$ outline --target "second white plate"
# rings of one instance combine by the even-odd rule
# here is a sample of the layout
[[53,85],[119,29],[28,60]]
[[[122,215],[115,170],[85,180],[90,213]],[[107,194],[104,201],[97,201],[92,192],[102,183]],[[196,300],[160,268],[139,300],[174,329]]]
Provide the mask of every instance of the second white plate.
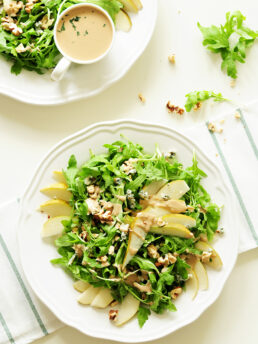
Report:
[[130,33],[121,32],[117,32],[112,49],[106,58],[99,62],[93,65],[73,65],[65,76],[61,82],[53,82],[50,78],[50,72],[43,75],[23,70],[21,74],[17,76],[10,73],[11,64],[6,61],[1,57],[0,62],[1,75],[0,82],[0,93],[16,99],[23,102],[40,105],[51,105],[60,104],[83,98],[87,98],[95,95],[99,93],[115,82],[122,78],[144,51],[152,36],[155,27],[157,14],[157,0],[142,0],[143,5],[143,9],[136,14],[130,14],[133,25]]

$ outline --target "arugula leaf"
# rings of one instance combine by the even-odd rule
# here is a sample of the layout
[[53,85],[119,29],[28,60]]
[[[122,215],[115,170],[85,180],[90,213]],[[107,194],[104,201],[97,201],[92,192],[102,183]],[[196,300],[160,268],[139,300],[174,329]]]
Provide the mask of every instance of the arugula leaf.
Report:
[[221,93],[217,93],[217,94],[212,91],[194,91],[189,93],[184,96],[188,99],[186,99],[185,108],[187,112],[189,112],[194,108],[198,109],[203,101],[210,99],[212,99],[216,102],[225,101],[227,101],[227,99],[223,97]]
[[[247,48],[251,47],[258,36],[258,32],[254,31],[250,29],[244,25],[245,17],[240,11],[236,11],[232,13],[228,12],[226,14],[226,23],[218,27],[213,25],[209,27],[203,27],[199,22],[197,25],[201,32],[203,36],[203,45],[209,50],[215,53],[219,53],[221,55],[222,59],[221,69],[225,69],[227,71],[227,75],[235,79],[237,78],[237,66],[236,62],[245,63],[246,52]],[[233,34],[237,36],[238,40],[235,44],[231,44],[230,39]]]
[[149,271],[150,270],[154,270],[159,273],[158,269],[157,268],[154,263],[152,263],[149,259],[145,259],[137,255],[135,255],[131,260],[131,264],[136,263],[140,268],[141,269]]
[[148,318],[151,313],[150,309],[145,307],[141,305],[140,304],[139,309],[137,315],[139,326],[142,328],[145,323],[148,319]]

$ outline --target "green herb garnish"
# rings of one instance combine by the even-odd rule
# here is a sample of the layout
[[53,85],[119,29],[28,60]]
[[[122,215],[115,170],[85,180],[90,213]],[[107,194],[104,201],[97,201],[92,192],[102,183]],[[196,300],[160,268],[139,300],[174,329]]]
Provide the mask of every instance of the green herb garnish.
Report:
[[[221,55],[222,59],[221,69],[226,69],[227,75],[235,79],[237,78],[237,61],[241,63],[245,63],[246,53],[247,48],[251,47],[258,36],[258,32],[252,30],[245,26],[244,23],[245,19],[246,19],[240,11],[236,11],[232,13],[228,12],[226,14],[226,23],[218,27],[213,25],[209,27],[202,27],[199,22],[197,25],[203,35],[203,45],[209,50],[215,53],[219,53]],[[237,38],[237,42],[232,45],[230,42],[231,36],[234,34]]]
[[226,101],[228,100],[224,98],[221,93],[217,93],[217,94],[211,91],[194,91],[189,93],[185,95],[186,99],[185,108],[187,112],[190,112],[193,108],[196,109],[200,108],[202,102],[209,99],[213,99],[216,102]]

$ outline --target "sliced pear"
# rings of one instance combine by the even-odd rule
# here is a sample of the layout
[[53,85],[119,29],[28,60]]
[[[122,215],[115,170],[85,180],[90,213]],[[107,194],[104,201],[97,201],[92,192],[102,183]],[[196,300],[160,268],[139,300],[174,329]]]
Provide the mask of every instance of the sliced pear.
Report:
[[209,244],[205,242],[201,241],[198,241],[195,245],[196,248],[200,250],[208,252],[212,252],[211,260],[205,264],[216,270],[220,270],[222,268],[223,264],[221,259],[219,255],[215,249]]
[[68,203],[62,200],[56,199],[58,200],[51,200],[44,202],[46,203],[41,204],[39,210],[43,212],[48,214],[50,217],[65,216],[70,216],[72,211],[72,209]]
[[68,201],[71,199],[72,195],[72,193],[71,192],[67,190],[67,185],[62,183],[55,183],[57,184],[52,184],[47,187],[41,189],[40,191],[47,196],[51,198],[58,199],[60,199],[64,201]]
[[114,299],[111,293],[110,289],[105,288],[101,288],[101,289],[97,295],[96,296],[91,303],[91,306],[99,308],[106,308],[113,300]]
[[73,283],[73,285],[74,289],[82,293],[90,287],[91,285],[87,282],[81,280],[77,280],[77,281]]
[[115,25],[117,30],[120,31],[129,32],[132,26],[131,18],[130,17],[125,11],[121,10],[116,14],[115,21]]
[[184,180],[176,180],[167,184],[157,193],[157,197],[161,199],[163,195],[167,195],[170,199],[180,199],[184,194],[190,190],[189,186],[188,186]]
[[85,305],[90,305],[101,289],[102,288],[95,288],[92,286],[91,286],[83,292],[78,298],[77,301],[82,304]]
[[164,227],[151,227],[150,231],[153,233],[165,235],[175,236],[185,238],[191,238],[193,237],[193,233],[190,232],[184,225],[177,223],[171,223],[171,224],[163,226]]
[[166,183],[166,180],[162,179],[163,180],[155,181],[143,187],[143,191],[148,193],[148,196],[152,196],[156,194]]
[[136,5],[139,11],[140,10],[144,7],[143,6],[140,0],[133,0]]
[[208,288],[208,277],[206,269],[202,263],[201,264],[200,260],[197,260],[195,264],[193,269],[198,279],[199,285],[199,289],[202,290],[207,290]]
[[139,308],[140,302],[129,293],[124,299],[119,309],[117,317],[115,323],[116,326],[120,326],[124,324],[130,320],[137,312]]
[[125,11],[137,13],[138,12],[138,8],[137,5],[136,5],[134,0],[120,0],[120,1],[124,6],[123,8]]
[[56,181],[60,183],[67,184],[65,177],[62,171],[53,171],[53,177]]
[[189,216],[181,214],[170,214],[162,216],[162,220],[166,222],[168,225],[177,223],[182,225],[188,228],[195,227],[196,225],[196,220],[193,218]]
[[187,280],[186,285],[186,289],[187,293],[189,293],[192,300],[194,300],[197,295],[199,288],[199,283],[198,279],[194,270],[190,269],[189,274],[191,274],[191,277]]
[[49,219],[44,223],[41,234],[42,237],[49,237],[57,235],[62,234],[64,228],[62,222],[64,220],[68,220],[71,218],[67,216],[58,216]]

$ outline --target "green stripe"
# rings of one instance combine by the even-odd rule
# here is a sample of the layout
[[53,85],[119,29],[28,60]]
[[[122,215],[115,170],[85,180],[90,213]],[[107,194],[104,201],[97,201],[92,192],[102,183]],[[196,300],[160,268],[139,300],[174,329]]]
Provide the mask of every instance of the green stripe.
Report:
[[243,112],[242,113],[241,109],[237,109],[237,110],[240,114],[241,118],[241,121],[243,125],[245,131],[250,143],[256,157],[258,160],[258,150],[252,135],[250,131],[246,121],[244,117]]
[[36,319],[44,335],[48,334],[47,330],[43,323],[41,318],[33,302],[29,293],[21,276],[10,253],[6,244],[5,243],[3,238],[1,234],[0,235],[0,243],[15,274],[18,281],[27,300]]
[[[210,133],[213,141],[216,147],[228,176],[230,180],[232,186],[236,195],[241,208],[243,212],[250,229],[250,230],[257,245],[258,245],[258,237],[255,231],[254,226],[248,213],[241,195],[234,179],[230,169],[228,165],[218,142],[215,134],[209,130]],[[206,124],[208,128],[208,121]]]
[[13,337],[3,317],[1,313],[0,314],[0,323],[1,323],[6,334],[8,338],[10,343],[15,344],[14,338]]

